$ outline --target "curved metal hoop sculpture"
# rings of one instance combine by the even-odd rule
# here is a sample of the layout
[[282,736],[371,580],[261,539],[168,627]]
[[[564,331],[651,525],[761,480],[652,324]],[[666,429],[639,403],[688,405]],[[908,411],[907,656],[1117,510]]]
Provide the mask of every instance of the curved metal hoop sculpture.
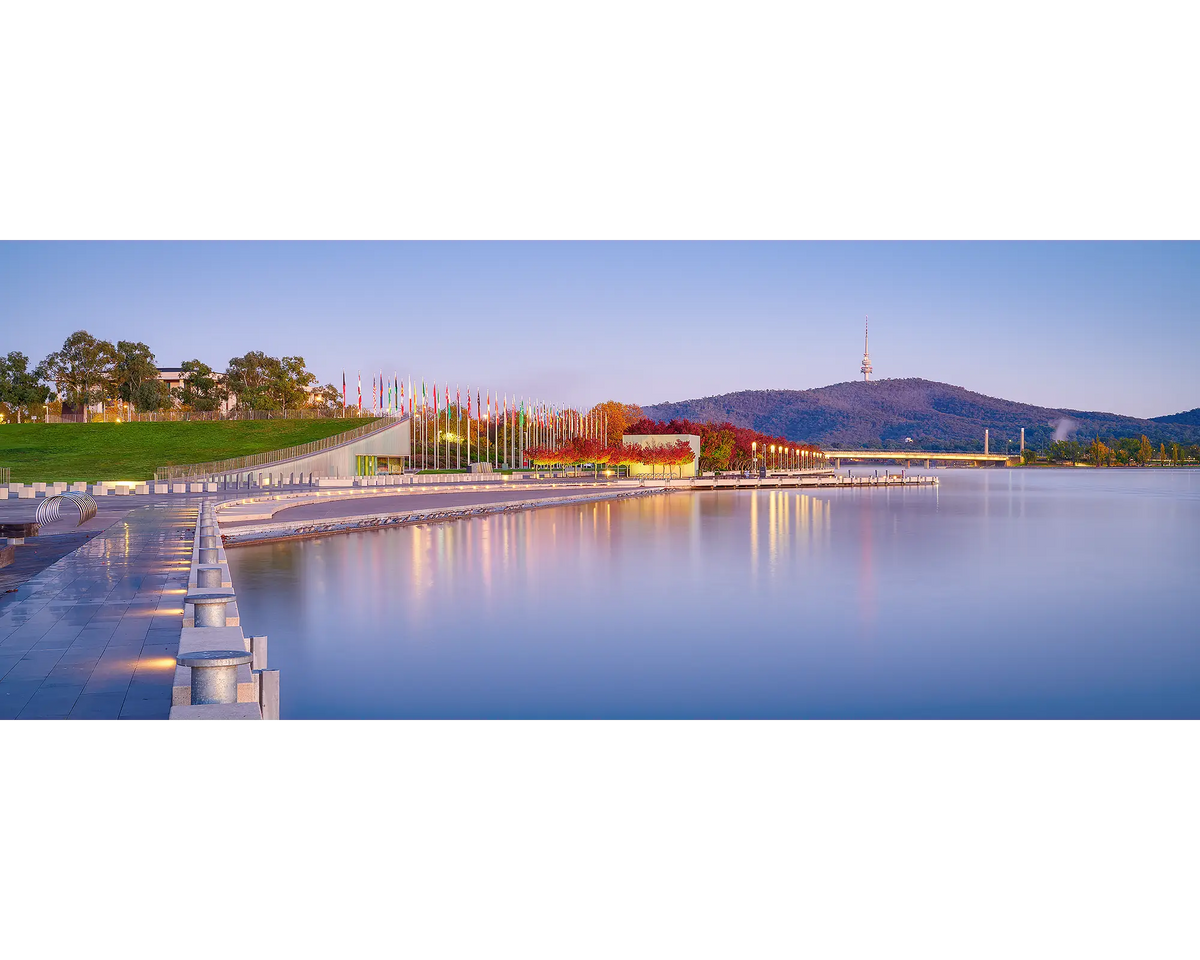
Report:
[[98,509],[95,501],[92,496],[86,493],[68,493],[45,498],[37,507],[35,519],[39,526],[54,522],[60,519],[60,509],[65,501],[71,502],[79,509],[80,519],[77,526],[95,517]]

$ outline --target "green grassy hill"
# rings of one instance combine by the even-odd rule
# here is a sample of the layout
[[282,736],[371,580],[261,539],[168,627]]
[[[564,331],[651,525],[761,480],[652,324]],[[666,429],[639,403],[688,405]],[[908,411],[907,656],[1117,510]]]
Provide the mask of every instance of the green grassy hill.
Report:
[[41,423],[0,425],[0,467],[11,468],[11,482],[126,480],[152,479],[155,468],[166,465],[194,463],[264,452],[314,441],[369,423],[369,419],[342,419],[140,423],[49,424]]

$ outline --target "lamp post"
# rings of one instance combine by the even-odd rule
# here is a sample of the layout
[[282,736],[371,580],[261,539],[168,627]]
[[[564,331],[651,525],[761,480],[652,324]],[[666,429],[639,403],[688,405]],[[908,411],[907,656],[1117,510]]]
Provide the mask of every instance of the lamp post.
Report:
[[775,455],[776,447],[773,443],[770,447],[771,455],[771,459],[772,469],[778,468],[777,467]]
[[755,440],[752,444],[752,456],[753,468],[756,474],[757,472],[757,443]]

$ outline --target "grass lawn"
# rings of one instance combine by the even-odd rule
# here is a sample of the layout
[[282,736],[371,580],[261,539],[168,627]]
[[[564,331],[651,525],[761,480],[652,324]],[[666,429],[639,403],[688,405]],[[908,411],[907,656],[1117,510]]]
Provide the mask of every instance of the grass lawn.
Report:
[[173,464],[187,464],[265,452],[317,440],[361,426],[371,419],[347,419],[138,423],[49,424],[41,423],[0,425],[0,467],[10,467],[12,482],[127,480],[150,480],[157,467]]

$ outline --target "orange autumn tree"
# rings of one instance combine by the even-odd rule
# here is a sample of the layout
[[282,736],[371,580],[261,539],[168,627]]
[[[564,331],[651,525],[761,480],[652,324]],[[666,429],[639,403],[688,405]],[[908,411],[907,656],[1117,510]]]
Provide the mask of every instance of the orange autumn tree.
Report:
[[600,418],[605,427],[606,435],[605,439],[608,445],[620,444],[630,425],[642,419],[644,415],[640,407],[635,404],[626,403],[610,400],[596,405],[591,412]]

